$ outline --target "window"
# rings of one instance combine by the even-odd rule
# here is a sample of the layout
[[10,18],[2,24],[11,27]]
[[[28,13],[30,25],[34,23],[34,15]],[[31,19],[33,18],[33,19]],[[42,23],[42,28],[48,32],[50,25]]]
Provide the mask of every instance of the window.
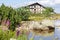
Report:
[[30,8],[34,8],[34,6],[30,6]]

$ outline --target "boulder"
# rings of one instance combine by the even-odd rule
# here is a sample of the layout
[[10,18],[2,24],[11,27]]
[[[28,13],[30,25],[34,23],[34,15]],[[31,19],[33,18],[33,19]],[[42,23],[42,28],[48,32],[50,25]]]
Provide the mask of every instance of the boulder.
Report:
[[42,25],[49,26],[55,27],[54,26],[54,20],[42,20]]

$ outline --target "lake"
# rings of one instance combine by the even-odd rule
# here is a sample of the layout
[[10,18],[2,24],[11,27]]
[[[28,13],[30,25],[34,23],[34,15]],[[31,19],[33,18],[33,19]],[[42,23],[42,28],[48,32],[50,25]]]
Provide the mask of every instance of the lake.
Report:
[[[28,36],[28,40],[31,40],[29,39],[33,37],[33,39],[36,40],[60,40],[60,27],[58,27],[60,24],[60,20],[53,20],[55,21],[54,24],[55,27],[54,34],[47,36],[35,35],[31,32],[30,33]],[[33,36],[33,35],[34,35],[35,36]]]

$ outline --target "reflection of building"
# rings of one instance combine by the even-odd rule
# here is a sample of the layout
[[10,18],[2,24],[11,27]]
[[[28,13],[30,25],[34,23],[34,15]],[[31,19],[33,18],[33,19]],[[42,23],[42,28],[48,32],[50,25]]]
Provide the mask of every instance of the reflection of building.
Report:
[[31,12],[34,13],[42,13],[42,11],[46,8],[44,6],[38,3],[34,3],[27,6],[29,7]]

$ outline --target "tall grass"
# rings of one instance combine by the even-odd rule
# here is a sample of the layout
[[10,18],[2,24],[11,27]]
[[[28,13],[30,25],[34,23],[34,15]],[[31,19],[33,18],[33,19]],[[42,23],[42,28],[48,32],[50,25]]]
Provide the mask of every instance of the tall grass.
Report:
[[15,37],[15,33],[14,35],[15,32],[9,31],[4,31],[0,30],[0,40],[11,40],[9,39]]
[[16,31],[9,31],[11,30],[7,31],[0,30],[0,40],[11,40],[9,39],[15,40],[13,39],[20,40],[28,40],[28,35],[27,35],[24,33],[23,33],[18,36],[16,36]]

